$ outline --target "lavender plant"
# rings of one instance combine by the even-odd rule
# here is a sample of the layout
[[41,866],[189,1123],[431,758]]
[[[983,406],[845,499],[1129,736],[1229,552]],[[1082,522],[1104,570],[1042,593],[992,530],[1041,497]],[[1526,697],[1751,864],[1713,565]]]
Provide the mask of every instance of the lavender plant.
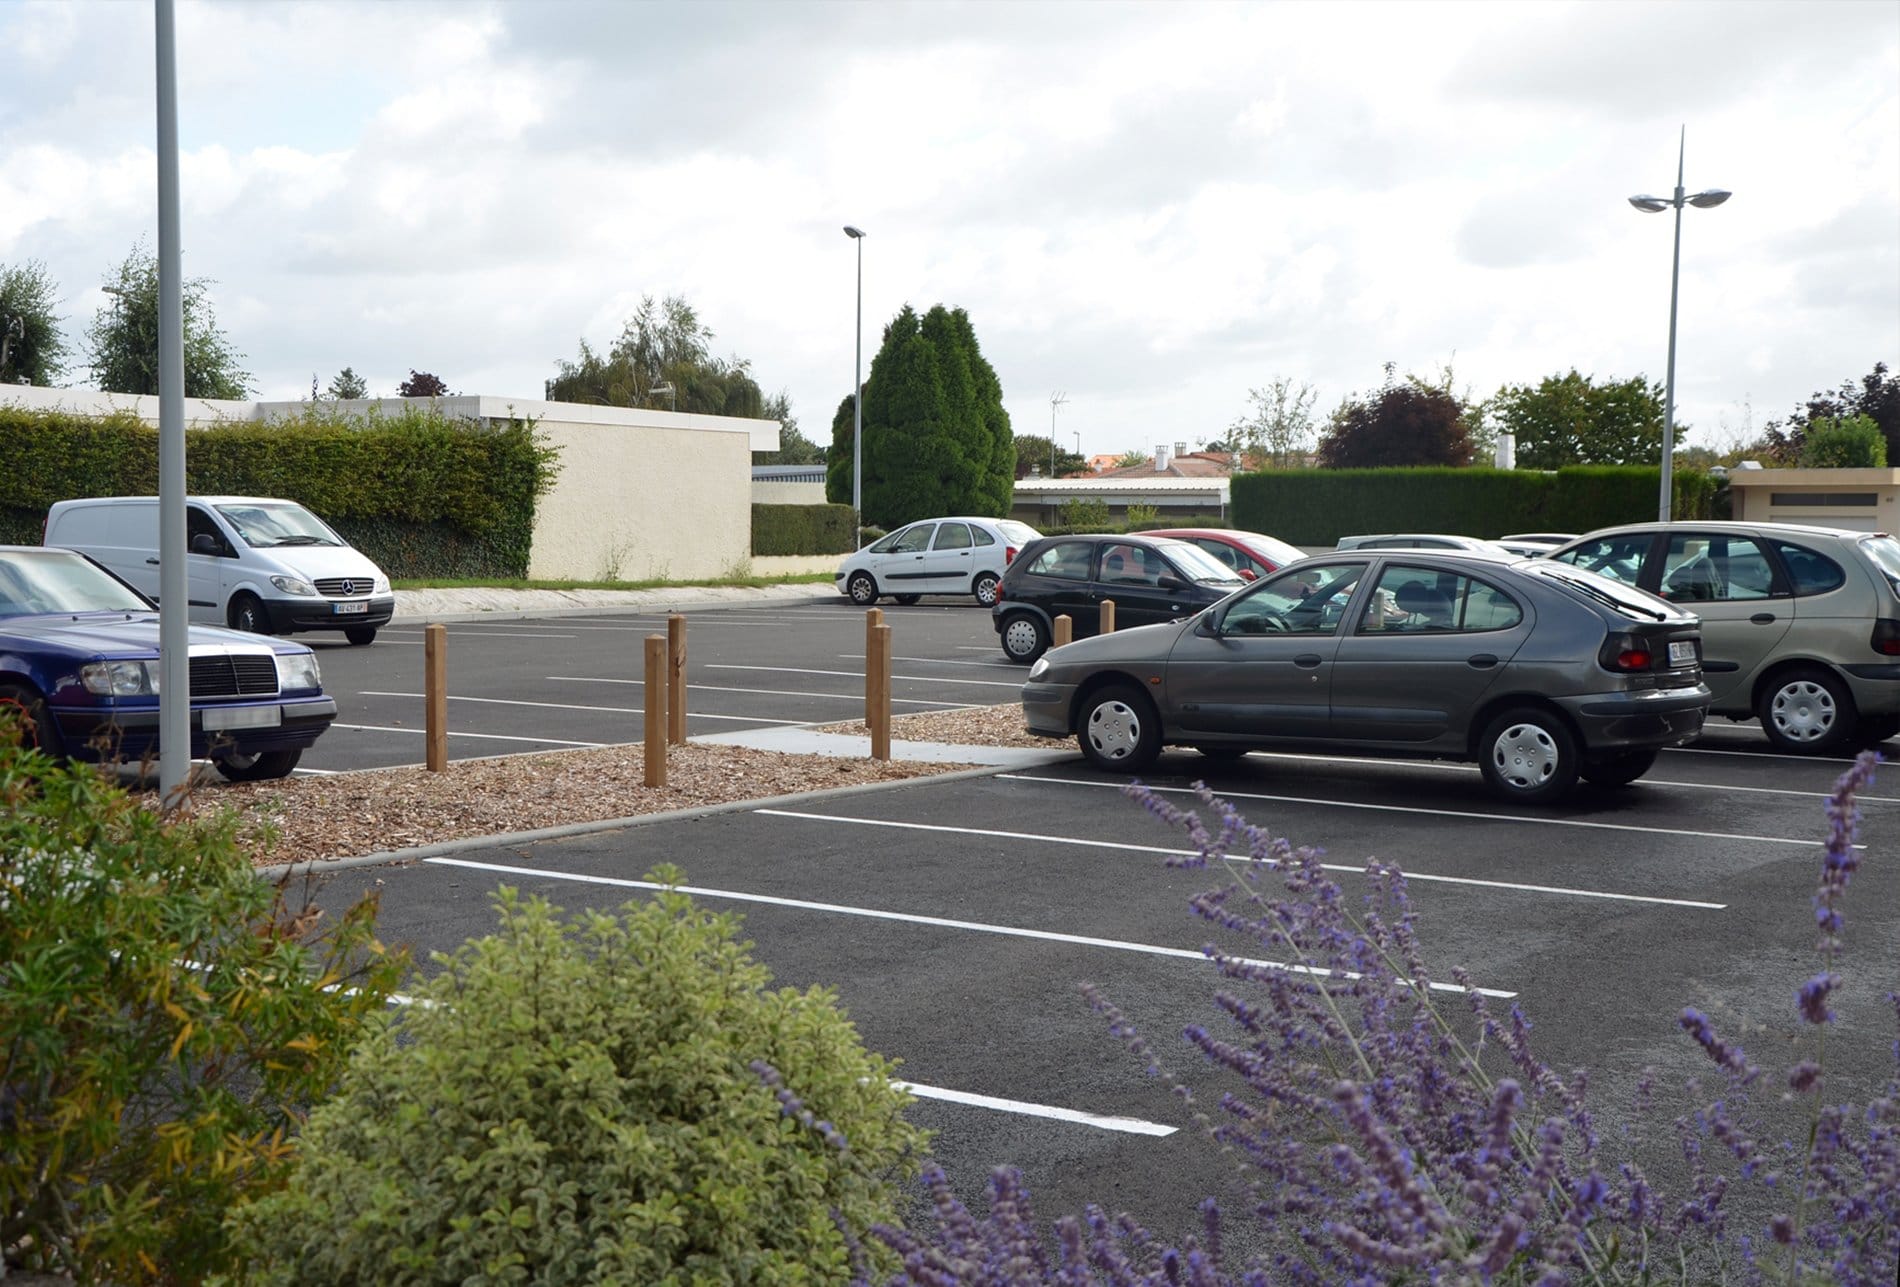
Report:
[[[1243,1159],[1254,1177],[1254,1208],[1272,1247],[1243,1271],[1222,1268],[1219,1211],[1203,1203],[1204,1244],[1161,1247],[1127,1216],[1112,1220],[1096,1208],[1043,1228],[1014,1169],[992,1174],[988,1215],[979,1221],[956,1199],[939,1169],[925,1172],[935,1228],[871,1231],[904,1259],[896,1284],[1090,1285],[1381,1284],[1417,1281],[1496,1284],[1764,1282],[1893,1285],[1900,1253],[1900,1073],[1863,1106],[1829,1101],[1824,1052],[1845,941],[1841,899],[1859,863],[1857,794],[1871,782],[1878,757],[1867,753],[1839,780],[1826,806],[1831,827],[1814,902],[1821,967],[1795,994],[1796,1011],[1814,1035],[1813,1050],[1785,1070],[1786,1100],[1805,1110],[1805,1138],[1769,1147],[1744,1117],[1762,1072],[1699,1011],[1684,1009],[1678,1022],[1714,1063],[1721,1094],[1709,1100],[1695,1081],[1685,1089],[1696,1106],[1672,1122],[1682,1165],[1654,1182],[1636,1155],[1608,1158],[1582,1070],[1560,1076],[1532,1051],[1530,1021],[1518,1005],[1501,1015],[1462,971],[1451,971],[1460,1007],[1442,1012],[1416,936],[1416,918],[1399,868],[1373,861],[1357,907],[1325,873],[1317,851],[1265,835],[1200,784],[1196,791],[1215,828],[1136,783],[1126,791],[1156,817],[1187,832],[1197,852],[1170,865],[1225,868],[1228,881],[1192,900],[1194,913],[1266,950],[1256,958],[1205,948],[1228,984],[1214,997],[1223,1022],[1186,1028],[1187,1044],[1238,1082],[1209,1109],[1105,996],[1084,988],[1109,1030],[1188,1102],[1210,1137]],[[1739,1232],[1729,1220],[1738,1187],[1750,1184],[1768,1217]],[[1654,1113],[1654,1073],[1646,1070],[1636,1086],[1639,1115]]]

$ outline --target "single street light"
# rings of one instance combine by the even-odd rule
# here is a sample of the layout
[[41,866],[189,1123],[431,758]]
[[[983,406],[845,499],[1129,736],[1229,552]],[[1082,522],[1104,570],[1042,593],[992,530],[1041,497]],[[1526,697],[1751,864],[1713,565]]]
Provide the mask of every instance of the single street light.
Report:
[[1050,478],[1054,479],[1057,475],[1056,462],[1056,414],[1059,407],[1065,404],[1067,400],[1066,393],[1052,392],[1050,399],[1051,411],[1051,433]]
[[677,411],[677,396],[675,387],[669,382],[663,382],[650,386],[647,395],[652,396],[664,393],[669,395],[669,411]]
[[1679,141],[1678,178],[1673,197],[1668,199],[1643,194],[1627,198],[1632,206],[1645,213],[1658,213],[1672,207],[1676,212],[1674,233],[1665,397],[1665,422],[1662,448],[1659,511],[1660,520],[1666,522],[1672,518],[1672,462],[1674,439],[1674,395],[1682,206],[1686,204],[1702,208],[1713,208],[1728,200],[1732,193],[1725,190],[1711,189],[1687,196],[1683,185],[1683,158],[1686,145],[1686,126]]
[[855,226],[845,225],[842,230],[856,243],[857,272],[854,377],[854,421],[852,485],[852,504],[856,516],[854,521],[861,529],[865,522],[862,507],[862,359],[862,241],[866,234]]

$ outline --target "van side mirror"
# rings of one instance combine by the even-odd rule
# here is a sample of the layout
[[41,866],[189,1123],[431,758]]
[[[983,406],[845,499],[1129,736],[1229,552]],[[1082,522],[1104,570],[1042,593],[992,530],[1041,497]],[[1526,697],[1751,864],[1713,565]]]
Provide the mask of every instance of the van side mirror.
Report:
[[201,532],[192,537],[189,546],[190,554],[216,556],[220,554],[220,545],[218,539],[210,533]]

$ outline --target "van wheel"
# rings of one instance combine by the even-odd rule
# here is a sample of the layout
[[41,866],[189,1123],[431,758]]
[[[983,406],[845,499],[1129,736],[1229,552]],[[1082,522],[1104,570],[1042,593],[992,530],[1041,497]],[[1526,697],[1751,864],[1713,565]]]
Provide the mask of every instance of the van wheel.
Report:
[[373,642],[377,634],[377,627],[371,626],[346,627],[343,633],[350,644],[360,646],[366,646]]
[[1829,752],[1845,743],[1858,724],[1851,694],[1835,675],[1819,668],[1805,667],[1784,673],[1763,691],[1756,709],[1763,731],[1776,749],[1787,752],[1810,754]]
[[973,594],[979,604],[984,607],[993,607],[998,597],[999,578],[993,573],[985,572],[976,577],[973,586]]
[[1581,766],[1576,740],[1562,720],[1549,711],[1532,708],[1507,709],[1488,724],[1477,746],[1482,776],[1495,794],[1508,800],[1542,804],[1565,795],[1576,782]]
[[868,607],[874,604],[879,596],[875,580],[869,573],[859,571],[852,574],[847,580],[846,589],[848,595],[855,604]]
[[1034,662],[1049,647],[1049,635],[1040,620],[1028,614],[1019,614],[1009,618],[1004,622],[1001,634],[1003,650],[1010,660],[1025,664]]
[[60,742],[57,728],[51,719],[42,695],[35,689],[25,684],[7,683],[0,685],[0,709],[12,713],[18,721],[23,745],[56,756],[60,754]]
[[288,776],[300,760],[301,753],[300,749],[248,753],[226,752],[213,755],[214,762],[221,773],[229,780],[235,782],[248,782],[278,779]]
[[1161,744],[1159,720],[1152,702],[1141,692],[1129,686],[1118,684],[1102,689],[1087,699],[1078,715],[1078,744],[1085,758],[1096,768],[1119,773],[1137,773],[1145,770],[1156,760]]
[[233,598],[228,608],[228,623],[230,628],[251,633],[269,634],[268,619],[259,600],[249,593],[241,593]]

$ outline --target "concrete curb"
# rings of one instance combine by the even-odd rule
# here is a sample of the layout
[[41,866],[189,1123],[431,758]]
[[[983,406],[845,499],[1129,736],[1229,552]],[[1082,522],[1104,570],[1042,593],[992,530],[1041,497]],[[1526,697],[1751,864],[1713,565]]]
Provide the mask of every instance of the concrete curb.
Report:
[[502,833],[366,855],[265,866],[253,869],[261,879],[281,880],[303,875],[317,875],[363,867],[391,865],[475,850],[525,845],[665,822],[679,821],[755,809],[844,798],[921,784],[966,780],[999,774],[1018,766],[988,765],[964,770],[776,796],[731,801],[717,804],[511,833]]
[[[740,607],[802,606],[817,601],[842,598],[834,587],[815,583],[810,585],[752,589],[743,587],[684,587],[647,590],[578,592],[477,590],[457,591],[396,591],[397,605],[390,627],[494,621],[513,621],[573,616],[606,616],[654,612],[665,613]],[[594,596],[615,595],[614,599],[563,600],[557,597],[535,602],[530,595],[560,596],[571,593]],[[482,599],[494,598],[494,606],[482,606]]]

